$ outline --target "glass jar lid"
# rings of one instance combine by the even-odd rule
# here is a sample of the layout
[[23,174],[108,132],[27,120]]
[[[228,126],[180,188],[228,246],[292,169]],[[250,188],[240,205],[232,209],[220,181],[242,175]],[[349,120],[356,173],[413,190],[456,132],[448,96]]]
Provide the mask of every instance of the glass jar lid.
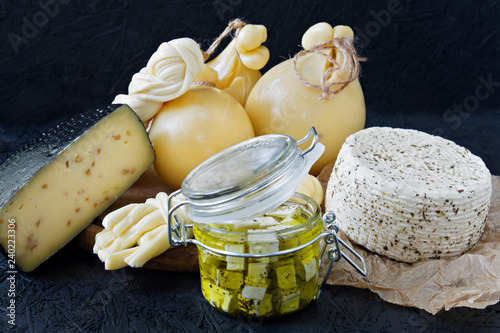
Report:
[[[323,144],[317,142],[317,134],[313,126],[304,139],[297,141],[292,137],[284,134],[272,134],[256,137],[239,143],[217,153],[203,162],[190,172],[184,180],[180,190],[187,200],[187,212],[192,221],[202,223],[234,223],[241,219],[246,219],[260,215],[278,206],[290,198],[295,192],[299,184],[325,149]],[[308,140],[313,135],[313,141],[310,147],[304,151],[297,146]]]

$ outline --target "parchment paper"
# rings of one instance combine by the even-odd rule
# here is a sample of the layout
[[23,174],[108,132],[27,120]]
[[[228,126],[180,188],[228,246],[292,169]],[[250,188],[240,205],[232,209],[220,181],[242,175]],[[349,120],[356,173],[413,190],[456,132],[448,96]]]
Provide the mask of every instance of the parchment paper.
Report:
[[[490,208],[484,232],[479,242],[468,252],[458,257],[446,259],[433,259],[411,264],[399,262],[373,253],[349,241],[345,234],[339,231],[339,236],[354,248],[365,260],[367,267],[368,275],[364,277],[356,271],[344,260],[340,260],[334,265],[326,284],[337,285],[346,285],[361,288],[367,288],[376,293],[384,300],[396,304],[423,309],[430,313],[434,314],[442,310],[448,310],[455,307],[466,307],[482,309],[489,305],[496,304],[500,298],[500,176],[492,176],[493,190]],[[333,165],[329,164],[318,177],[325,190]],[[322,266],[328,265],[328,261],[324,260]]]

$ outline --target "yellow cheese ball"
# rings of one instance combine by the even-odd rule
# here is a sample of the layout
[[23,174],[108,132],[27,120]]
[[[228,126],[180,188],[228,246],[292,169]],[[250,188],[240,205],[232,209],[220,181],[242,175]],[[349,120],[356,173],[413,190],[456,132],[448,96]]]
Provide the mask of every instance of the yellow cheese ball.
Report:
[[179,189],[184,179],[193,168],[212,155],[221,150],[240,142],[254,137],[254,132],[250,121],[243,107],[230,95],[216,88],[202,86],[190,88],[184,95],[164,104],[163,108],[158,112],[153,121],[149,132],[149,136],[155,150],[156,158],[154,165],[155,169],[165,183],[173,189]]
[[[353,81],[344,89],[329,100],[320,98],[320,91],[306,86],[296,77],[291,59],[277,65],[266,72],[253,88],[246,103],[245,108],[253,125],[256,135],[275,133],[287,134],[298,140],[305,136],[309,129],[314,126],[318,133],[320,142],[324,144],[327,149],[311,169],[311,174],[318,175],[323,168],[335,159],[345,139],[351,134],[364,128],[365,122],[365,105],[363,93],[358,80]],[[321,57],[311,57],[305,56],[299,69],[303,77],[313,83],[325,70]],[[306,148],[310,142],[300,147]]]

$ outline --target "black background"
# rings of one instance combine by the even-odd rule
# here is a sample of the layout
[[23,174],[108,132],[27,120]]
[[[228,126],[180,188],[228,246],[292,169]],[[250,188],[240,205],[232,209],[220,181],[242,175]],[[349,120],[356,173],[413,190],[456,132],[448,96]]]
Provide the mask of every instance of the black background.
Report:
[[[0,5],[0,162],[22,144],[63,119],[92,107],[109,104],[117,94],[126,92],[131,77],[144,66],[151,55],[162,42],[181,37],[192,37],[206,50],[231,19],[239,17],[250,23],[266,25],[269,39],[265,44],[270,50],[271,58],[263,72],[299,51],[301,36],[311,25],[323,21],[351,26],[357,37],[357,50],[367,61],[362,64],[361,82],[367,105],[367,126],[389,126],[416,129],[449,138],[480,156],[493,174],[500,175],[500,119],[500,4],[496,1],[393,0],[359,1],[254,1],[232,0],[186,1],[128,1],[70,0],[12,1],[1,0]],[[143,328],[154,330],[178,330],[244,331],[249,330],[288,331],[295,329],[317,331],[468,331],[493,331],[500,328],[500,309],[498,304],[483,310],[456,309],[433,316],[423,311],[395,306],[382,301],[368,291],[342,287],[327,287],[324,298],[297,315],[263,325],[238,321],[220,314],[203,303],[196,274],[178,274],[125,269],[115,273],[105,272],[94,256],[69,245],[63,253],[50,260],[35,274],[22,274],[18,283],[23,289],[18,310],[19,331],[107,331],[112,327],[125,331]],[[98,282],[111,277],[122,285]]]
[[[256,1],[230,0],[187,1],[114,1],[41,0],[37,1],[0,1],[0,136],[1,161],[22,143],[69,115],[100,105],[109,104],[118,93],[126,93],[131,76],[142,68],[161,42],[181,37],[191,37],[201,44],[204,50],[220,34],[231,19],[239,17],[250,23],[266,25],[269,39],[265,44],[271,51],[271,59],[263,71],[298,52],[302,34],[314,23],[325,21],[333,25],[342,24],[352,26],[358,39],[358,52],[369,60],[362,64],[361,81],[367,104],[367,126],[380,125],[417,129],[446,137],[468,148],[483,159],[493,174],[500,174],[499,146],[500,78],[500,5],[495,1],[414,1],[406,0],[362,1]],[[486,88],[484,81],[493,82]],[[23,134],[19,139],[13,132]]]

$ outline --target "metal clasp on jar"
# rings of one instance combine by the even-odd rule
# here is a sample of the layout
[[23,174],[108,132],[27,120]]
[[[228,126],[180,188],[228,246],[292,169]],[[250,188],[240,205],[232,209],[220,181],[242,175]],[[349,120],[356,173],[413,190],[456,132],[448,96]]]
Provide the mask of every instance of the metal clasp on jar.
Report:
[[[364,276],[367,276],[367,271],[366,264],[363,258],[353,249],[340,238],[337,236],[338,226],[333,223],[337,217],[330,211],[325,213],[322,218],[325,228],[329,231],[320,235],[325,237],[325,243],[322,249],[320,257],[320,263],[327,249],[328,244],[335,244],[335,246],[327,250],[329,260],[331,260],[323,280],[319,286],[317,295],[316,296],[317,300],[321,294],[321,290],[326,283],[333,267],[333,264],[343,258],[348,261],[351,266],[355,268],[358,272]],[[339,242],[361,262],[363,268],[361,268],[339,248]]]

